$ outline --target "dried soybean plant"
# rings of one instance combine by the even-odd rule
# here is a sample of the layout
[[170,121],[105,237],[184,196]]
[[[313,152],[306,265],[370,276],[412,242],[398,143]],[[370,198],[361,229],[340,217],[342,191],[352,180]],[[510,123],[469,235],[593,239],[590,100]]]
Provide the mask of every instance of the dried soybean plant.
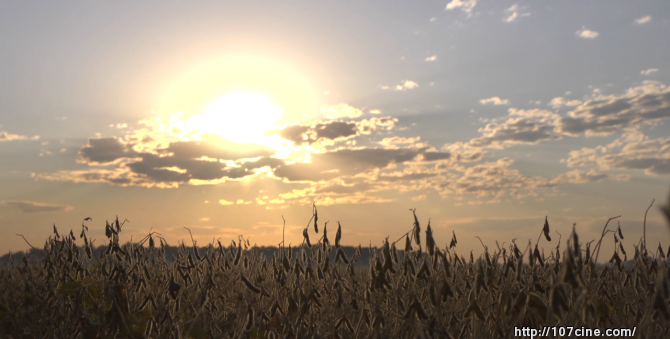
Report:
[[[14,254],[0,268],[0,337],[20,338],[418,338],[506,338],[514,336],[514,327],[567,326],[594,328],[637,328],[639,335],[648,338],[666,338],[670,333],[670,315],[667,254],[659,247],[656,258],[646,257],[643,242],[636,245],[634,258],[627,263],[621,226],[614,231],[604,228],[600,239],[592,251],[590,242],[582,244],[574,227],[565,251],[560,252],[561,234],[548,258],[537,248],[541,238],[552,244],[548,217],[537,223],[541,233],[534,246],[529,242],[523,252],[515,240],[491,250],[482,242],[484,253],[477,258],[470,251],[469,260],[457,253],[458,241],[454,231],[449,244],[437,244],[429,219],[423,232],[415,209],[411,210],[413,221],[411,229],[395,241],[384,240],[381,247],[356,248],[341,246],[346,227],[338,222],[333,247],[328,237],[327,221],[319,232],[317,208],[314,204],[312,217],[303,231],[303,243],[296,247],[281,242],[274,250],[252,246],[248,238],[241,237],[224,247],[219,239],[200,248],[189,231],[192,247],[183,242],[171,247],[161,234],[153,231],[136,243],[119,243],[124,223],[116,219],[105,224],[106,246],[95,247],[87,235],[88,227],[83,224],[79,239],[72,232],[60,234],[55,225],[42,250],[34,249],[17,261]],[[614,232],[615,250],[608,264],[596,265],[604,235]],[[405,240],[404,251],[395,245]],[[361,267],[367,257],[370,267]]]

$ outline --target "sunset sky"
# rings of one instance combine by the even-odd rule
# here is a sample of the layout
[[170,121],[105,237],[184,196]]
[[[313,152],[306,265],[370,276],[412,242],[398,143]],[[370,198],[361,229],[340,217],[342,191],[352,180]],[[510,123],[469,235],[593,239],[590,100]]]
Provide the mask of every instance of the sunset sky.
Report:
[[[648,248],[670,245],[670,232],[657,208],[667,202],[670,189],[670,60],[670,6],[664,1],[583,0],[559,1],[453,0],[431,1],[168,1],[127,2],[91,1],[3,1],[0,10],[0,253],[29,248],[16,234],[23,234],[35,247],[42,247],[55,222],[62,234],[72,227],[77,235],[86,216],[96,245],[105,245],[104,220],[129,219],[121,235],[122,241],[144,237],[153,226],[172,245],[188,237],[187,226],[202,246],[219,237],[226,242],[245,234],[257,245],[276,245],[282,238],[282,214],[286,220],[286,243],[299,244],[316,202],[321,225],[327,221],[331,238],[341,222],[344,245],[380,245],[387,236],[393,241],[412,228],[414,207],[424,230],[429,218],[437,244],[443,248],[456,232],[460,254],[483,252],[477,236],[490,248],[516,238],[520,246],[536,240],[547,215],[554,241],[540,243],[548,251],[563,234],[562,247],[574,224],[584,241],[597,237],[608,218],[619,215],[627,251],[640,240],[645,209],[656,199],[647,217]],[[612,255],[611,235],[603,247],[605,261]]]

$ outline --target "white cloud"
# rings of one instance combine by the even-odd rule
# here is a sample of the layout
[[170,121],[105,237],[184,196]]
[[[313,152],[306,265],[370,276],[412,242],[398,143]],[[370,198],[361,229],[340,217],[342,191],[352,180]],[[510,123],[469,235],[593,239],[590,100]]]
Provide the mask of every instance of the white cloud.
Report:
[[446,5],[446,10],[452,10],[458,8],[462,8],[460,9],[467,13],[471,13],[471,12],[477,3],[477,0],[453,0]]
[[578,30],[576,33],[579,37],[587,39],[592,39],[596,38],[599,34],[598,32],[590,30],[585,28],[585,26],[582,26],[582,29]]
[[481,99],[480,102],[481,104],[485,104],[492,103],[495,105],[504,105],[509,104],[509,101],[506,99],[502,99],[496,96],[497,97],[493,97],[486,99]]
[[656,72],[659,70],[656,68],[652,68],[645,70],[641,71],[641,74],[644,75],[649,75],[654,72]]
[[321,111],[324,117],[328,119],[332,119],[353,118],[360,117],[363,113],[361,110],[348,105],[343,103],[329,106],[327,107],[321,107]]
[[21,140],[28,140],[26,139],[34,140],[38,140],[40,136],[35,136],[28,138],[27,136],[14,134],[9,133],[4,131],[0,131],[0,142],[6,141]]
[[410,80],[406,80],[405,82],[404,80],[403,87],[406,88],[410,89],[415,88],[420,86],[415,82]]
[[402,91],[406,89],[412,89],[420,86],[416,82],[409,80],[404,80],[400,82],[402,83],[392,87],[387,85],[379,85],[380,88],[385,90],[390,89],[398,91]]
[[516,19],[518,15],[517,12],[512,12],[512,14],[507,17],[505,21],[508,22],[512,22]]
[[437,60],[437,55],[433,55],[433,56],[428,57],[424,60],[429,62]]
[[516,20],[517,18],[530,16],[530,13],[520,13],[520,11],[526,7],[520,8],[517,2],[510,7],[505,10],[505,12],[507,16],[505,20],[505,22],[512,22]]
[[569,100],[564,99],[566,98],[560,97],[554,97],[548,104],[548,106],[552,106],[554,109],[558,109],[563,106],[577,106],[583,103],[582,102],[582,101],[577,99]]
[[437,18],[433,17],[428,21],[433,22],[437,20]]
[[381,110],[377,109],[376,109],[369,110],[369,113],[372,114],[381,114],[382,112]]
[[641,25],[650,22],[652,19],[653,18],[649,15],[642,17],[635,20],[635,23],[639,25]]
[[517,12],[518,8],[518,4],[514,4],[509,8],[505,10],[507,13],[511,13],[507,18],[505,21],[507,22],[511,22],[515,20],[517,18],[518,14]]
[[234,202],[225,200],[223,199],[219,200],[219,202],[221,205],[230,205],[234,204]]

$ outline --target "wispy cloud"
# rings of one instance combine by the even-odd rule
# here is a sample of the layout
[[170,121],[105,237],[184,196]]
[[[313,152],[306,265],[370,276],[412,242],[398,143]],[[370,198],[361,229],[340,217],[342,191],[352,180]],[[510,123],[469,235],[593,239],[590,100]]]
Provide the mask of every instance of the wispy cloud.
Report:
[[656,68],[650,68],[646,70],[642,70],[640,73],[643,75],[650,75],[650,74],[658,71],[658,69]]
[[592,39],[596,38],[599,34],[598,32],[590,30],[585,28],[585,26],[582,26],[582,28],[576,32],[576,35],[582,38],[588,39]]
[[641,25],[650,22],[652,19],[653,18],[649,15],[643,17],[636,19],[635,18],[635,23],[639,25]]
[[477,4],[477,0],[451,0],[446,6],[446,10],[452,10],[458,8],[462,10],[467,13],[471,13],[473,9],[476,5]]
[[480,102],[481,104],[485,104],[492,103],[495,105],[505,105],[509,104],[509,101],[506,99],[502,99],[496,96],[497,97],[493,97],[486,99],[481,99]]
[[563,106],[577,106],[583,103],[582,102],[582,101],[577,99],[569,100],[566,99],[562,97],[554,97],[548,104],[548,106],[550,106],[554,108],[554,109],[558,109]]
[[0,142],[6,141],[21,140],[29,140],[27,139],[34,140],[38,140],[39,136],[28,137],[23,135],[13,134],[4,131],[0,131]]
[[423,201],[427,199],[427,198],[426,194],[422,194],[422,195],[412,197],[411,200],[414,201]]
[[433,55],[431,56],[426,58],[425,61],[431,62],[437,60],[437,55]]
[[21,212],[26,213],[33,213],[54,212],[69,211],[73,209],[73,207],[69,205],[52,204],[37,202],[29,201],[7,200],[1,200],[0,205],[9,206]]
[[419,87],[418,83],[415,82],[411,80],[402,80],[401,83],[393,87],[386,85],[381,85],[379,86],[380,88],[385,90],[389,89],[397,91],[403,91],[407,89],[413,89]]

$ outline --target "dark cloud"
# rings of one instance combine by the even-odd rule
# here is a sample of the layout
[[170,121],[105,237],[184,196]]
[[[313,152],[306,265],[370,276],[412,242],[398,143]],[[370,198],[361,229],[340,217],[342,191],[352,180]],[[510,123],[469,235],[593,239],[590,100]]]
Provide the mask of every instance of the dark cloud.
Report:
[[312,144],[325,139],[333,140],[340,139],[344,139],[358,135],[358,127],[356,122],[350,122],[333,121],[331,122],[300,125],[294,125],[288,126],[278,131],[279,136],[282,138],[290,141],[297,145],[302,144]]
[[447,152],[426,152],[424,153],[423,154],[423,160],[431,162],[429,161],[445,160],[451,158],[451,154]]
[[79,154],[83,161],[90,164],[108,164],[124,158],[132,158],[138,154],[132,150],[131,145],[125,144],[120,139],[113,137],[107,138],[89,139],[88,144],[80,149]]
[[670,174],[670,138],[666,138],[650,139],[639,130],[627,130],[622,136],[606,146],[598,146],[595,148],[584,148],[570,152],[570,157],[566,160],[569,167],[586,167],[597,166],[602,170],[610,170],[614,169],[625,170],[642,170],[649,175],[665,175]]
[[64,205],[50,204],[28,201],[12,201],[4,200],[0,201],[0,205],[10,206],[11,207],[25,213],[34,213],[53,212],[68,211],[73,209],[73,207],[68,205]]
[[670,159],[648,158],[641,158],[639,159],[634,159],[624,160],[614,164],[615,167],[621,169],[643,169],[649,174],[657,175],[661,175],[670,174]]
[[220,136],[212,134],[201,135],[201,141],[187,141],[173,142],[165,149],[159,150],[164,153],[173,153],[174,157],[192,159],[204,157],[228,160],[235,160],[247,158],[266,157],[277,153],[271,148],[256,144],[241,144],[232,142]]
[[541,118],[525,116],[509,117],[504,123],[490,123],[480,130],[484,136],[470,140],[470,145],[477,147],[485,147],[502,148],[514,144],[535,144],[541,141],[548,140],[558,140],[562,137],[556,132],[551,120],[546,117]]
[[367,172],[373,169],[382,169],[393,163],[399,164],[413,160],[420,154],[424,153],[426,149],[362,149],[354,150],[348,149],[331,152],[316,154],[311,157],[311,163],[297,163],[278,167],[275,171],[275,176],[285,178],[291,181],[313,181],[328,180],[336,177],[353,175]]
[[631,88],[624,94],[618,95],[600,96],[585,102],[574,110],[568,113],[570,117],[564,117],[560,119],[557,125],[559,131],[564,134],[575,136],[583,134],[590,135],[607,135],[618,131],[624,128],[635,127],[661,119],[670,118],[670,88],[660,83],[647,81],[644,85]]
[[[133,185],[171,187],[180,184],[188,183],[191,179],[206,181],[222,179],[237,179],[254,174],[256,169],[266,166],[274,168],[284,163],[281,160],[270,158],[276,152],[268,147],[255,144],[237,144],[217,135],[202,135],[200,141],[182,141],[172,142],[165,148],[153,148],[156,154],[147,152],[140,153],[133,150],[134,143],[138,138],[128,138],[124,140],[114,137],[89,139],[87,145],[81,148],[79,154],[82,161],[92,165],[108,164],[122,162],[115,171],[75,171],[68,174],[63,173],[38,175],[38,177],[55,180],[70,180],[78,182],[104,182],[121,185]],[[215,159],[226,160],[255,159],[256,160],[242,162],[239,167],[228,165]],[[142,138],[142,144],[156,141],[148,135]],[[204,157],[209,158],[197,160]]]
[[383,118],[374,118],[358,121],[340,121],[314,122],[290,125],[277,130],[268,132],[267,135],[277,134],[282,138],[290,141],[297,145],[304,144],[311,144],[327,140],[340,141],[355,137],[364,134],[369,134],[374,130],[378,128],[384,127],[388,130],[392,129],[397,121],[397,118],[385,117]]
[[254,174],[253,169],[259,168],[265,166],[273,167],[284,163],[280,160],[269,158],[262,158],[258,160],[244,163],[239,167],[228,167],[224,164],[218,161],[210,161],[198,160],[174,157],[161,157],[151,154],[141,154],[142,160],[126,164],[126,165],[133,173],[140,174],[151,181],[160,182],[170,182],[185,183],[192,179],[203,180],[213,180],[225,178],[237,179]]

